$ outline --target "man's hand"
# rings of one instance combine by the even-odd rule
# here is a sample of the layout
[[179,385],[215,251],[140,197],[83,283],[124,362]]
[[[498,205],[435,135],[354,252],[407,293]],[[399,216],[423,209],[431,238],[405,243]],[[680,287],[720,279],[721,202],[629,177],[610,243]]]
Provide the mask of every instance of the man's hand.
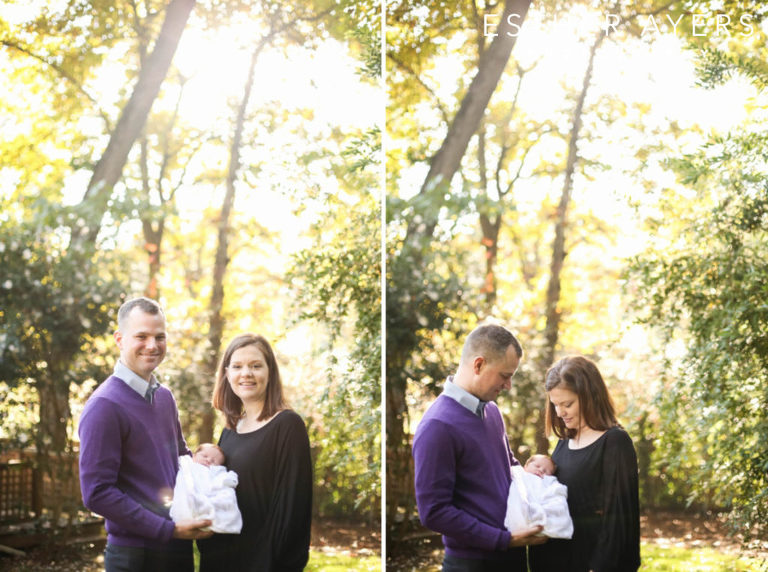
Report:
[[201,520],[197,521],[185,521],[175,524],[173,535],[174,538],[185,539],[198,539],[207,538],[213,535],[213,531],[203,529],[211,526],[212,522],[211,520]]
[[544,529],[542,526],[537,526],[532,528],[511,536],[509,544],[509,547],[517,547],[531,545],[541,544],[547,541],[547,537],[543,536],[535,536]]

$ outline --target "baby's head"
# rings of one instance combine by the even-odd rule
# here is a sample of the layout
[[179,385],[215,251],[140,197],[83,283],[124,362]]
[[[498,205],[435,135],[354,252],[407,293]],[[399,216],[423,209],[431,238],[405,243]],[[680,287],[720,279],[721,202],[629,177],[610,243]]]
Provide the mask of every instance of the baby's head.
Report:
[[210,443],[203,443],[197,447],[192,458],[194,462],[207,466],[215,466],[224,465],[226,458],[221,448],[214,444]]
[[556,466],[552,459],[546,455],[540,454],[535,454],[529,458],[524,467],[527,472],[534,474],[540,477],[552,475],[556,472]]

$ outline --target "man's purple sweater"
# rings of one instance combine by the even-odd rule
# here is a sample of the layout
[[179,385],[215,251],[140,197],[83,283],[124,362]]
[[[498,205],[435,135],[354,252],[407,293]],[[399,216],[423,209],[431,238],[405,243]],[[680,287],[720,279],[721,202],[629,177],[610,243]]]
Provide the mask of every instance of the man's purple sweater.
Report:
[[501,414],[493,402],[485,404],[485,413],[482,419],[445,394],[439,396],[426,412],[416,431],[413,444],[413,453],[415,464],[415,490],[420,519],[427,528],[441,533],[447,554],[455,557],[475,559],[504,559],[512,557],[516,549],[508,550],[510,534],[503,526],[511,477],[510,464],[517,464],[510,453]]
[[119,378],[111,376],[94,392],[85,405],[79,424],[80,448],[80,480],[83,502],[88,509],[104,517],[109,543],[116,545],[164,549],[188,547],[189,541],[172,540],[174,524],[170,519],[166,502],[172,497],[178,466],[178,455],[190,453],[182,435],[176,404],[171,392],[165,387],[158,387],[152,405]]

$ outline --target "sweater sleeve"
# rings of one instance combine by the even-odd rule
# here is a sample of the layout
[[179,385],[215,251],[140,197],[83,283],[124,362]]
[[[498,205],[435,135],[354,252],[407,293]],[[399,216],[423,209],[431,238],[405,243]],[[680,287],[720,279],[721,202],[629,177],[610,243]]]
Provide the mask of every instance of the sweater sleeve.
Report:
[[86,407],[81,417],[79,427],[80,444],[79,467],[81,490],[84,504],[87,508],[139,536],[166,542],[173,537],[174,525],[172,521],[149,510],[118,488],[118,477],[120,469],[122,453],[122,432],[119,412],[115,404],[105,399],[96,399]]
[[176,414],[175,421],[175,432],[177,436],[177,442],[178,452],[179,456],[187,455],[191,456],[192,452],[189,448],[183,435],[183,432],[181,426],[180,417],[175,399],[171,394],[171,398],[173,402],[173,408]]
[[463,539],[469,545],[487,551],[507,550],[511,536],[510,532],[487,524],[453,504],[454,489],[456,482],[456,460],[449,429],[443,421],[433,420],[422,421],[414,439],[413,452],[415,467],[415,493],[420,519],[423,525],[430,529],[447,536]]
[[596,548],[590,559],[590,568],[596,572],[617,572],[637,569],[640,564],[640,526],[638,488],[638,470],[636,454],[630,437],[625,431],[618,429],[609,432],[603,454],[602,467],[602,493],[601,498],[602,522]]
[[285,412],[278,433],[277,454],[275,465],[277,489],[272,508],[273,521],[271,533],[273,540],[273,570],[284,572],[303,570],[308,560],[311,530],[312,494],[312,466],[309,440],[305,424],[299,415],[293,412]]

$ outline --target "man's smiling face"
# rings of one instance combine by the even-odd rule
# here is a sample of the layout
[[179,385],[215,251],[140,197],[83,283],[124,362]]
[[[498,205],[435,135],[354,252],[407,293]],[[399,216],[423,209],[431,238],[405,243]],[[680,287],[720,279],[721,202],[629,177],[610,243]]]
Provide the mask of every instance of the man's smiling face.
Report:
[[144,379],[148,380],[152,372],[164,359],[166,352],[166,337],[165,320],[162,314],[149,314],[137,307],[128,314],[122,326],[115,334],[115,339],[120,351],[120,358],[122,363]]

